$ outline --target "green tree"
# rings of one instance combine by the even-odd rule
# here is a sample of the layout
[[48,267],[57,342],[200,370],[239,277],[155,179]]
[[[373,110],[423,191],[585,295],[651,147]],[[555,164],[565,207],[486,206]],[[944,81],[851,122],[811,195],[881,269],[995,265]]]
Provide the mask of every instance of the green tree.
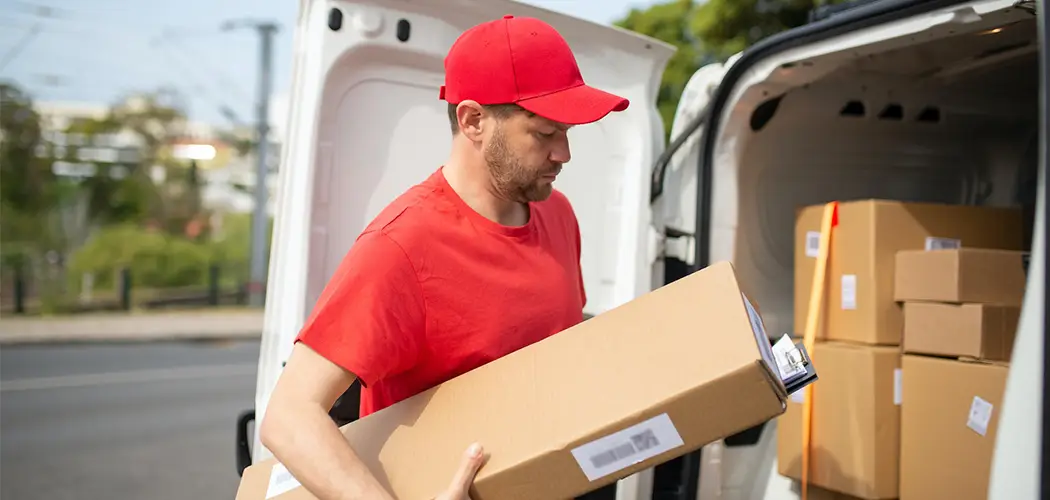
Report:
[[[144,224],[153,221],[169,232],[178,233],[183,230],[187,221],[195,218],[200,187],[193,174],[186,172],[191,167],[165,155],[165,148],[183,133],[186,117],[181,100],[177,93],[163,88],[154,92],[129,94],[112,106],[107,116],[101,119],[84,119],[76,121],[65,131],[89,137],[130,132],[138,141],[137,160],[106,165],[98,164],[98,174],[82,181],[83,195],[87,197],[88,222],[94,227],[128,223]],[[154,184],[150,171],[155,165],[166,169],[165,182],[158,186]],[[122,175],[109,175],[115,170],[120,170]]]
[[845,0],[707,0],[703,2],[692,0],[671,0],[643,9],[633,9],[614,25],[652,37],[676,46],[678,50],[668,63],[662,78],[657,104],[668,136],[679,99],[690,77],[701,66],[719,60],[723,60],[743,50],[759,40],[781,31],[805,24],[812,9],[822,4],[837,4]]
[[673,45],[678,49],[668,62],[663,75],[657,99],[657,106],[664,123],[665,135],[669,136],[676,108],[682,93],[689,79],[698,68],[710,60],[696,42],[690,30],[689,21],[694,9],[694,2],[690,0],[674,0],[664,3],[656,4],[644,9],[633,8],[624,18],[613,23],[619,27],[652,37]]
[[51,161],[37,154],[37,148],[42,142],[42,132],[39,115],[34,111],[31,98],[16,86],[0,82],[0,239],[3,243],[5,260],[22,258],[29,254],[43,252],[57,245],[53,222],[49,217],[63,192],[51,168]]
[[722,60],[741,51],[760,40],[782,31],[803,25],[807,22],[809,12],[820,5],[841,3],[845,0],[709,0],[698,6],[691,18],[690,30],[705,47]]

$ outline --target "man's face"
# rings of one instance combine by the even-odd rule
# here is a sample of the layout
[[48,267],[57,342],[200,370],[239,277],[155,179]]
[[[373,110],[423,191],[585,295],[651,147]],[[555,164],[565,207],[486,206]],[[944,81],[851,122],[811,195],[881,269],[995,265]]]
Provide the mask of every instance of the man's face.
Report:
[[491,123],[483,143],[483,153],[489,167],[495,190],[503,197],[518,202],[541,201],[547,199],[552,193],[554,180],[570,157],[567,133],[569,127],[521,110],[502,118],[490,117]]

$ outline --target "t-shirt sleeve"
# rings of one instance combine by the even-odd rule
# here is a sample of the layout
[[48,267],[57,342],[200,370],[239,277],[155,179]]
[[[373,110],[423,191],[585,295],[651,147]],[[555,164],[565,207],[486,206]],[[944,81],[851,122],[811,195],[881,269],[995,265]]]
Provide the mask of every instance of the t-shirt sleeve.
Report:
[[416,362],[425,333],[425,310],[421,287],[410,261],[401,246],[380,231],[370,231],[361,235],[344,258],[319,298],[306,323],[296,338],[333,362],[355,374],[365,386],[407,370]]

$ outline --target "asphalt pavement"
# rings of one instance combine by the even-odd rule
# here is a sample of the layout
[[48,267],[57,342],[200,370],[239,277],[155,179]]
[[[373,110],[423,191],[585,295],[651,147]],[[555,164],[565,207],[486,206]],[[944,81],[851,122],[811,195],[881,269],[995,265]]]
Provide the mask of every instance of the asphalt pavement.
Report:
[[240,411],[253,407],[259,344],[258,340],[230,341],[14,346],[0,348],[0,498],[26,500],[39,499],[58,500],[187,499],[234,499],[239,479],[235,470],[235,420]]

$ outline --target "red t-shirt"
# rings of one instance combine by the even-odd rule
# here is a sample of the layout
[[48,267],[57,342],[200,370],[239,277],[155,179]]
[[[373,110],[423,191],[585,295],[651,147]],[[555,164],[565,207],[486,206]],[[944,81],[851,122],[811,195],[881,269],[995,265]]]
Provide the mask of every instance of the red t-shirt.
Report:
[[577,221],[567,198],[557,190],[544,202],[530,203],[530,217],[527,225],[512,227],[499,225],[475,212],[451,189],[439,168],[425,181],[409,189],[388,206],[366,227],[333,275],[297,339],[356,375],[362,383],[360,416],[363,417],[581,322],[585,296],[580,265],[580,235]]

